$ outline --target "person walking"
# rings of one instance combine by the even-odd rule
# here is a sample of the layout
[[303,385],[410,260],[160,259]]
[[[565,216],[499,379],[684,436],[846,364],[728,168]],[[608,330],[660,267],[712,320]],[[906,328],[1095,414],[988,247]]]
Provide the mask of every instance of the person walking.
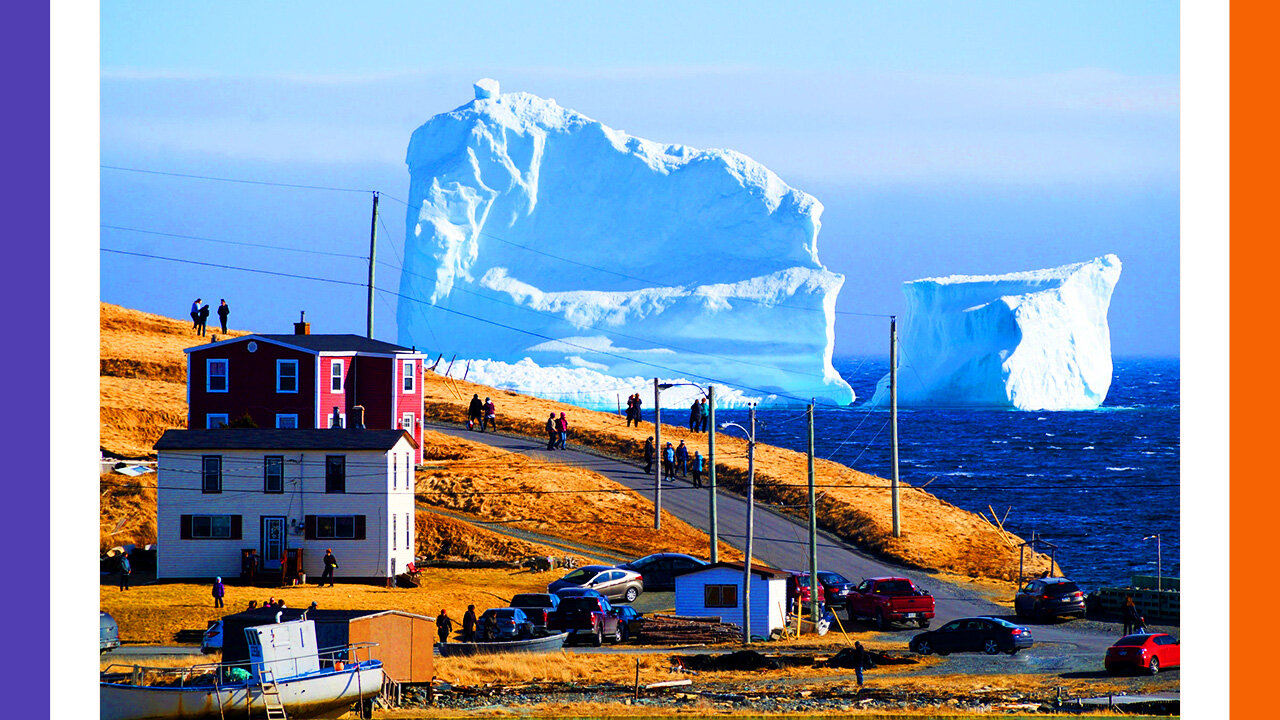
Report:
[[863,669],[871,666],[870,657],[859,640],[855,645],[853,652],[853,663],[855,671],[857,683],[860,688],[863,684]]
[[709,408],[707,404],[707,400],[705,397],[701,399],[701,412],[700,416],[701,418],[699,431],[704,433],[708,431],[708,427],[710,414]]
[[319,585],[322,586],[327,579],[330,587],[334,586],[333,580],[334,572],[338,566],[336,559],[331,550],[327,548],[323,560],[323,572]]
[[473,430],[482,423],[483,404],[476,393],[473,397],[469,404],[467,428]]
[[225,586],[224,585],[221,577],[216,577],[212,589],[212,596],[214,600],[214,608],[220,608],[224,607]]
[[191,307],[190,315],[193,321],[193,329],[198,331],[199,325],[199,313],[201,305],[201,298],[196,298]]
[[653,464],[655,452],[654,439],[651,437],[646,439],[644,449],[644,456],[646,464],[644,472],[646,475],[653,473]]
[[200,309],[198,315],[198,321],[197,334],[200,336],[205,336],[206,334],[208,318],[210,314],[210,310],[209,305],[205,304]]
[[642,400],[640,394],[636,393],[634,396],[634,419],[635,425],[637,428],[641,424],[642,414]]
[[438,636],[441,644],[447,643],[449,634],[453,631],[453,621],[448,617],[445,609],[442,609],[436,620]]
[[1123,634],[1126,635],[1132,634],[1140,624],[1140,617],[1135,604],[1131,596],[1126,596],[1122,609],[1123,625]]
[[547,450],[554,450],[558,442],[559,436],[556,428],[557,426],[555,414],[551,413],[546,423],[545,428],[548,438]]
[[683,478],[688,476],[688,449],[684,441],[685,440],[681,440],[676,450],[675,454],[677,466]]
[[561,412],[559,417],[556,422],[556,429],[559,434],[558,444],[558,448],[562,450],[566,449],[567,438],[569,427],[565,412]]
[[463,642],[475,642],[476,638],[476,630],[477,620],[474,603],[468,606],[462,622],[462,638]]
[[494,404],[490,398],[486,398],[483,406],[484,416],[482,427],[482,432],[486,431],[486,428],[496,430],[496,409]]
[[675,453],[674,448],[669,440],[663,448],[663,455],[662,459],[664,476],[669,480],[674,476]]
[[119,562],[120,581],[119,586],[121,591],[129,590],[129,580],[131,573],[131,564],[129,558],[128,552],[123,552],[120,557]]
[[227,326],[229,313],[230,311],[225,299],[221,299],[219,307],[217,311],[219,318],[221,328],[221,332],[225,335],[228,331]]
[[703,407],[696,398],[691,406],[688,425],[689,430],[696,432],[700,430],[702,423],[702,417]]
[[701,477],[703,470],[704,457],[696,450],[691,462],[691,468],[693,476],[693,487],[698,488],[702,487]]

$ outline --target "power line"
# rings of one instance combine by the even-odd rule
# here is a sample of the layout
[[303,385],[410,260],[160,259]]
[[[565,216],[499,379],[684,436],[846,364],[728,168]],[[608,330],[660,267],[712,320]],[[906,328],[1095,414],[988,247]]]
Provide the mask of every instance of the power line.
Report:
[[165,176],[242,184],[328,191],[360,193],[373,193],[373,190],[340,187],[253,180],[212,176],[162,171],[107,165],[99,165],[102,169]]
[[147,230],[129,227],[105,224],[100,224],[101,228],[183,239],[202,241],[239,246],[244,246],[275,250],[367,260],[367,256],[310,249],[298,248],[276,245],[227,240],[198,236]]

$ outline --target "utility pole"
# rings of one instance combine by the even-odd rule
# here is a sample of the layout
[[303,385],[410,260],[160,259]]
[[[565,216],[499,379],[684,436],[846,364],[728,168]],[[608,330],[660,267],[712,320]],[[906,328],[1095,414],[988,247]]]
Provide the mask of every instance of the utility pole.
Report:
[[755,404],[750,404],[750,433],[748,439],[748,481],[747,504],[747,519],[744,568],[743,619],[744,644],[748,646],[751,642],[751,575],[754,520],[754,461],[755,439]]
[[894,537],[901,537],[899,497],[898,429],[897,416],[897,351],[896,316],[890,316],[891,320],[890,329],[890,414],[892,457],[892,477],[891,482],[892,504],[892,531]]
[[710,562],[714,565],[718,560],[718,527],[715,452],[715,437],[716,433],[715,412],[714,385],[709,385],[707,391],[709,411],[708,460],[709,465],[708,474],[709,508]]
[[379,192],[374,190],[371,223],[371,229],[368,276],[367,315],[367,338],[372,339],[374,332],[374,291],[378,214]]
[[662,466],[665,457],[661,443],[660,416],[660,395],[659,380],[655,376],[654,381],[655,429],[655,447],[657,463],[655,469],[655,501],[654,530],[661,530],[661,500]]
[[809,532],[810,608],[811,620],[816,625],[819,620],[817,563],[815,478],[814,455],[814,404],[816,400],[812,399],[807,409],[808,432],[807,455],[808,477]]

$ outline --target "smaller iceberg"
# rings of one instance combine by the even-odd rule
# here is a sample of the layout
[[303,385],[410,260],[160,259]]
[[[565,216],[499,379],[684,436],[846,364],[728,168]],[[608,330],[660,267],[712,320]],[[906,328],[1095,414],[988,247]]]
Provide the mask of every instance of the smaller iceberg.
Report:
[[[990,276],[954,276],[916,280],[903,284],[908,306],[900,328],[898,368],[898,404],[907,407],[984,407],[1026,410],[1081,410],[1097,408],[1106,398],[1113,371],[1107,314],[1112,293],[1121,272],[1121,262],[1114,253],[1086,262],[1049,269]],[[890,401],[887,374],[879,383],[870,404],[883,406]]]

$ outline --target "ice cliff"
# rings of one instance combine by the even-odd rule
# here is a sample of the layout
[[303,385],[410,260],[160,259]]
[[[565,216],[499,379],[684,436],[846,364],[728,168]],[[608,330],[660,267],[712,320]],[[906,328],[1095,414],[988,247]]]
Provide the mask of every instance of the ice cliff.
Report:
[[737,386],[756,396],[779,395],[842,404],[853,401],[853,391],[832,367],[836,297],[844,278],[822,266],[816,250],[822,205],[747,156],[728,150],[703,150],[639,139],[529,93],[501,93],[495,81],[481,80],[472,102],[430,119],[412,134],[406,157],[410,178],[404,269],[397,318],[400,344],[511,364],[530,358],[538,367],[587,368],[611,377],[685,378]]
[[[1096,408],[1104,401],[1111,381],[1112,363],[1107,313],[1112,293],[1121,272],[1121,261],[1110,253],[1094,260],[1052,269],[988,276],[955,276],[915,280],[904,284],[907,305],[899,336],[898,402],[902,406],[977,406],[1038,410],[1076,410]],[[871,404],[888,404],[888,376],[880,381]]]

